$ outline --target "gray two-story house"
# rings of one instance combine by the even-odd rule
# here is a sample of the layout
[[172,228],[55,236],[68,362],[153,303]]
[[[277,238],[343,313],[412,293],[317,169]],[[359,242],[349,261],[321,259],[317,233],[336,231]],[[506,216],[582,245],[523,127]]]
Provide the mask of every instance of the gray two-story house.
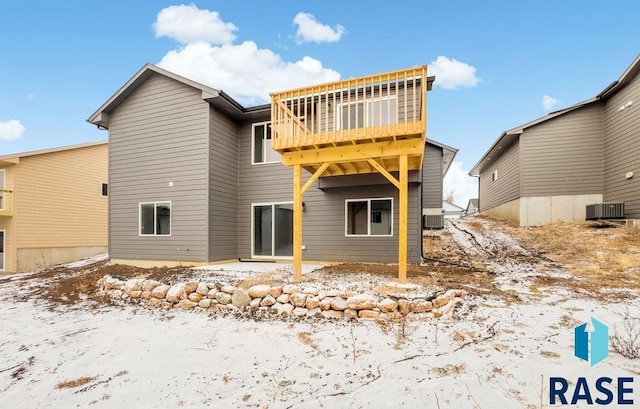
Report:
[[595,97],[504,132],[500,136],[472,169],[470,175],[479,177],[479,209],[481,213],[510,219],[523,226],[538,225],[556,221],[585,220],[587,205],[605,202],[624,202],[624,218],[640,220],[640,56],[638,56],[619,78]]
[[[87,121],[109,131],[109,252],[112,262],[139,265],[201,264],[231,260],[287,260],[292,257],[293,215],[293,198],[292,169],[280,163],[280,154],[272,149],[271,104],[245,108],[221,90],[214,89],[154,66],[147,64],[97,110]],[[378,172],[321,178],[310,187],[303,197],[303,253],[305,261],[328,261],[395,262],[398,254],[398,190]],[[409,171],[409,197],[408,260],[419,263],[422,255],[422,232],[421,217],[424,209],[441,208],[442,178],[457,151],[441,143],[426,141],[421,169]],[[365,113],[375,119],[373,108]],[[303,183],[310,175],[304,171]]]

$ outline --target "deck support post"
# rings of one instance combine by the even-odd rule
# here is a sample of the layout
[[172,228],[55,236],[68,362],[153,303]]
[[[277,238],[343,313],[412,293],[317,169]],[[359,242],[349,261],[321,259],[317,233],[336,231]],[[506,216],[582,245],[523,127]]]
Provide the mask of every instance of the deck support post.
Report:
[[399,247],[398,245],[399,253],[398,259],[399,269],[399,274],[398,281],[403,284],[406,283],[407,267],[407,252],[408,230],[408,155],[401,155],[399,158]]
[[293,207],[293,281],[297,283],[301,281],[302,275],[302,209],[302,179],[301,175],[302,169],[301,164],[297,164],[292,167],[294,172],[293,191],[294,200]]

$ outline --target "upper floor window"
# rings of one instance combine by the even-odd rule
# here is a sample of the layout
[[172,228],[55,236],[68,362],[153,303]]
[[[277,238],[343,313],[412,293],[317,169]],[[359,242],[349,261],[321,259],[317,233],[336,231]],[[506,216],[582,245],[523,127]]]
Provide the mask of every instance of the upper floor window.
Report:
[[102,184],[101,182],[101,196],[105,197],[108,196],[108,184],[103,182]]
[[171,202],[148,202],[148,203],[139,203],[139,235],[171,235]]
[[336,113],[336,129],[352,129],[398,123],[397,112],[397,100],[395,96],[388,96],[390,97],[373,98],[351,102],[344,102],[339,104]]
[[280,162],[280,154],[276,151],[272,149],[272,135],[270,122],[264,122],[260,123],[256,123],[252,125],[252,164],[263,163],[273,163]]
[[492,181],[497,181],[498,179],[498,171],[496,168],[492,174]]

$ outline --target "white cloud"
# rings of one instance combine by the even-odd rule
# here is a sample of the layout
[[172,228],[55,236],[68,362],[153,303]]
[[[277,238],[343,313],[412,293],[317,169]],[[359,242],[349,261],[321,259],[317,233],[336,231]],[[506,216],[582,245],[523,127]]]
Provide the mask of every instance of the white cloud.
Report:
[[429,75],[435,75],[436,77],[434,84],[443,89],[471,88],[476,86],[480,80],[475,74],[476,68],[472,66],[454,59],[450,59],[444,56],[438,56],[437,59],[429,64]]
[[20,139],[27,128],[21,124],[20,121],[13,119],[5,121],[0,121],[0,141],[10,141]]
[[234,24],[225,22],[221,20],[218,12],[200,9],[194,4],[184,5],[170,6],[161,10],[158,14],[154,27],[156,37],[160,37],[165,36],[173,39],[182,44],[188,44],[198,42],[204,42],[214,44],[229,44],[233,42],[236,37],[234,33],[238,28]]
[[466,207],[470,198],[478,198],[478,193],[477,178],[469,176],[467,170],[464,170],[462,162],[454,161],[451,165],[447,173],[444,178],[443,199],[452,191],[454,192],[454,203],[462,207]]
[[[220,45],[214,42],[193,41],[167,53],[159,62],[158,66],[193,80],[224,91],[246,106],[269,102],[269,92],[271,92],[314,84],[339,80],[341,75],[334,70],[323,67],[322,63],[316,59],[306,56],[295,62],[285,61],[280,55],[269,49],[259,48],[254,41],[246,41],[240,44],[227,43]],[[199,10],[195,12],[212,13],[206,10]]]
[[319,43],[330,42],[338,42],[342,36],[346,31],[344,27],[338,24],[332,28],[331,26],[320,23],[312,14],[301,12],[299,12],[294,18],[293,22],[298,26],[296,37],[298,43],[311,42]]
[[555,107],[561,102],[560,100],[547,95],[544,95],[542,99],[542,103],[544,111],[550,111]]

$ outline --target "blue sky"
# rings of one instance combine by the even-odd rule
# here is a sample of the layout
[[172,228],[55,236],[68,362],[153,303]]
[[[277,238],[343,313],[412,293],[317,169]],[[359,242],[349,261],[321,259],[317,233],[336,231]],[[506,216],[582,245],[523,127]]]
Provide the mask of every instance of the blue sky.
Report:
[[321,2],[205,1],[186,3],[167,1],[81,1],[49,2],[24,0],[0,2],[0,155],[10,153],[106,139],[107,135],[84,120],[146,63],[155,63],[226,91],[246,105],[257,104],[266,93],[286,86],[368,74],[425,64],[437,75],[436,86],[428,96],[428,137],[460,149],[446,187],[456,190],[456,201],[463,206],[476,189],[473,181],[464,176],[502,131],[597,94],[622,73],[640,51],[640,8],[635,1],[541,1],[524,4],[516,1],[384,2],[354,2],[326,0]]

